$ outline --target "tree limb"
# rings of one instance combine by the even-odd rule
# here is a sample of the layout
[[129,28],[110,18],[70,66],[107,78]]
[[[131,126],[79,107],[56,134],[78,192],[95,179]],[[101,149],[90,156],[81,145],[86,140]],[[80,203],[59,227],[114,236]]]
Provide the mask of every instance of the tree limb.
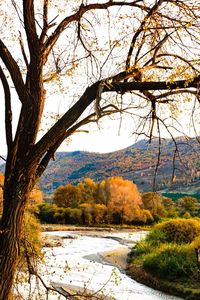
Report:
[[39,41],[36,30],[35,18],[34,7],[34,0],[23,0],[23,9],[24,23],[26,34],[27,39],[30,53],[30,58],[32,59],[36,59],[37,54],[38,56]]
[[24,59],[24,61],[26,65],[26,66],[28,70],[28,64],[29,66],[28,61],[24,47],[23,41],[22,38],[21,32],[19,32],[19,40],[21,49],[22,55]]
[[6,139],[8,150],[11,150],[13,142],[12,127],[12,114],[11,101],[11,97],[9,85],[6,77],[0,65],[0,78],[4,89],[5,99],[5,123]]
[[[94,118],[96,114],[94,113],[93,113],[88,116],[70,128],[65,132],[64,133],[51,147],[52,148],[49,148],[47,152],[42,159],[37,168],[36,173],[36,180],[42,175],[46,168],[49,162],[53,157],[54,159],[54,154],[58,148],[66,138],[72,135],[76,130],[82,126],[87,124],[91,122],[96,122],[96,120]],[[101,117],[102,117],[115,113],[119,112],[119,110],[116,106],[112,105],[108,105],[104,107],[102,107],[102,113]],[[108,108],[113,108],[113,110],[105,110]]]
[[120,2],[114,1],[110,1],[103,3],[96,3],[85,5],[81,4],[78,11],[72,15],[69,16],[63,19],[60,23],[55,30],[47,40],[43,47],[44,59],[44,61],[47,57],[53,46],[54,46],[60,35],[66,28],[68,24],[75,21],[79,21],[83,14],[87,12],[87,11],[100,9],[104,10],[110,7],[119,6],[127,6],[136,7],[144,9],[144,6],[139,5],[138,2],[141,2],[136,0],[137,1],[128,2],[118,1]]
[[154,13],[164,1],[165,0],[158,0],[160,1],[156,1],[152,8],[151,8],[147,14],[144,18],[139,27],[133,36],[129,49],[126,61],[126,70],[128,70],[130,68],[131,64],[131,59],[133,52],[137,39],[141,32],[143,32],[146,22]]
[[0,157],[2,160],[6,162],[6,159],[2,156],[0,154]]
[[[96,82],[87,88],[83,94],[77,102],[63,115],[61,119],[57,121],[55,125],[47,132],[35,146],[35,153],[39,154],[39,156],[43,156],[46,151],[52,147],[55,143],[55,139],[59,140],[65,133],[78,119],[87,107],[95,100],[98,87],[100,82]],[[184,88],[187,86],[187,88],[192,87],[198,87],[199,77],[195,77],[192,81],[188,82],[185,80],[181,80],[170,83],[165,81],[157,82],[121,82],[113,83],[109,86],[105,84],[103,92],[117,92],[122,93],[129,92],[134,90],[138,90],[141,92],[149,90],[170,90]]]
[[26,89],[22,76],[21,72],[19,68],[19,67],[14,59],[8,49],[2,41],[1,39],[0,42],[0,56],[5,65],[8,70],[10,74],[16,90],[18,94],[19,98],[22,103],[25,103],[27,100],[27,93]]
[[43,9],[43,27],[42,32],[40,38],[40,42],[41,44],[44,42],[45,36],[46,38],[48,27],[49,29],[48,22],[48,4],[49,0],[44,0]]

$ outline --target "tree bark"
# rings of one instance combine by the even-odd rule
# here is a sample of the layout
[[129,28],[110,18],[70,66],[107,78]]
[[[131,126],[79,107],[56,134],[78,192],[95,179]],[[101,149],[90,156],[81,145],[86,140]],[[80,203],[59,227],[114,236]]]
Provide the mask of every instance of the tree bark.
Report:
[[12,288],[15,274],[20,253],[20,245],[21,232],[25,207],[28,197],[28,190],[29,182],[25,181],[19,181],[19,182],[12,180],[12,183],[8,184],[5,188],[4,193],[4,211],[1,223],[0,240],[0,300],[9,300],[13,299],[12,292]]

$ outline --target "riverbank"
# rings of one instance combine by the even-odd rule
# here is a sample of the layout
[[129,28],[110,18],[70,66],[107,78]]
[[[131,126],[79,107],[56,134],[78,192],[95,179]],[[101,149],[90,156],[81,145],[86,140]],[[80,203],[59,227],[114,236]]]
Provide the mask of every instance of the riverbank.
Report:
[[189,290],[184,291],[183,286],[176,284],[176,285],[170,282],[158,280],[150,274],[143,270],[139,265],[133,264],[127,264],[128,256],[129,252],[130,254],[130,249],[124,248],[119,247],[119,248],[113,250],[87,256],[86,258],[92,261],[109,264],[116,267],[125,272],[128,276],[136,281],[152,288],[159,291],[176,296],[181,297],[188,300],[200,300],[200,294],[193,294],[193,297]]
[[[136,265],[131,265],[127,264],[128,256],[131,250],[131,247],[122,247],[126,239],[118,239],[114,234],[120,232],[119,228],[105,228],[87,227],[83,227],[60,225],[43,225],[43,231],[49,232],[50,231],[55,231],[55,234],[45,237],[45,247],[58,247],[63,245],[63,240],[68,239],[76,238],[76,233],[77,231],[79,234],[94,237],[102,237],[111,238],[118,241],[121,245],[117,249],[101,252],[95,253],[84,256],[84,258],[92,262],[100,263],[106,265],[110,265],[117,268],[124,273],[125,273],[131,278],[138,282],[157,290],[173,295],[185,298],[185,293],[182,293],[181,288],[173,288],[173,286],[170,287],[168,283],[164,282],[164,283],[157,280]],[[75,235],[66,235],[64,239],[60,237],[56,236],[57,231],[70,231],[75,233]],[[127,233],[138,232],[138,229],[134,228],[126,228],[122,230]],[[200,298],[191,298],[191,300],[199,300]]]
[[[114,296],[117,300],[129,300],[133,299],[142,300],[170,300],[181,299],[176,297],[168,295],[138,283],[125,274],[126,264],[126,259],[129,251],[137,241],[146,235],[145,231],[129,229],[123,230],[94,230],[97,228],[90,228],[89,230],[79,227],[73,230],[70,225],[68,232],[60,231],[47,232],[44,236],[53,241],[55,239],[63,245],[56,247],[45,248],[46,265],[48,266],[48,272],[51,273],[49,277],[53,276],[53,282],[62,287],[67,285],[82,286],[85,282],[87,289],[95,291],[101,290],[103,286],[105,294]],[[67,273],[66,270],[66,262],[67,264]]]
[[195,250],[199,245],[200,224],[198,220],[181,218],[183,219],[172,219],[156,225],[149,233],[146,238],[137,243],[135,248],[133,248],[129,256],[129,264],[126,273],[134,279],[151,287],[171,294],[180,296],[188,300],[200,300],[200,272],[197,264],[197,260]]
[[93,262],[110,265],[114,267],[117,267],[120,271],[125,272],[127,265],[127,260],[128,254],[130,251],[130,249],[123,247],[122,247],[115,248],[117,249],[102,252],[95,254],[84,256],[84,258],[89,260]]
[[127,264],[128,256],[129,252],[130,254],[130,249],[126,248],[121,248],[117,248],[117,249],[100,253],[97,255],[90,255],[84,258],[97,262],[107,263],[118,268],[123,271],[131,278],[138,282],[150,287],[154,289],[165,293],[183,298],[187,300],[200,300],[200,291],[193,292],[189,289],[185,289],[179,282],[175,283],[159,280],[148,273],[144,270],[138,265],[134,264]]
[[198,289],[187,288],[182,284],[178,281],[177,282],[173,281],[165,281],[157,278],[148,273],[143,269],[142,269],[140,265],[132,263],[133,264],[129,264],[126,270],[126,274],[135,280],[152,288],[169,294],[184,298],[184,299],[189,300],[199,300],[200,298],[200,288]]
[[109,251],[104,251],[106,252],[101,253],[101,258],[102,256],[103,260],[121,269],[126,270],[127,266],[127,261],[128,255],[130,251],[130,249],[126,248],[122,248],[120,247],[117,249]]
[[151,229],[151,226],[147,226],[119,225],[107,225],[103,227],[95,227],[89,226],[91,227],[85,226],[68,225],[56,224],[41,224],[41,230],[42,232],[57,231],[85,231],[89,232],[93,231],[102,232],[104,231],[109,232],[125,230],[129,231],[130,230],[134,232],[139,231],[147,231]]
[[[91,253],[82,257],[91,262],[116,267],[124,274],[126,273],[129,277],[139,282],[156,290],[161,291],[165,293],[185,298],[185,293],[181,293],[181,289],[175,289],[167,284],[162,283],[154,278],[150,275],[145,272],[141,269],[134,265],[131,266],[127,264],[128,255],[134,245],[141,237],[138,233],[142,233],[136,228],[124,228],[126,229],[113,228],[107,227],[109,228],[84,227],[60,225],[55,226],[53,225],[45,225],[42,229],[48,232],[53,231],[45,245],[51,247],[63,246],[63,242],[69,239],[76,239],[76,235],[100,238],[111,239],[119,242],[119,246],[113,249],[106,251],[102,251],[95,253]],[[66,235],[62,237],[56,237],[57,231],[61,231],[62,232],[67,231]],[[200,296],[199,298],[191,298],[191,300],[200,300]],[[134,234],[134,242],[131,238],[131,234]],[[120,236],[123,231],[123,238]]]
[[127,261],[130,250],[125,248],[119,248],[114,250],[101,253],[100,256],[102,260],[125,271],[127,275],[138,282],[157,290],[176,296],[181,297],[187,300],[200,300],[200,290],[190,288],[186,288],[179,282],[170,282],[161,280],[154,277],[141,268],[139,265],[133,264],[128,264]]
[[[43,247],[58,247],[63,246],[63,238],[56,236],[56,231],[68,231],[77,232],[82,235],[85,235],[93,237],[102,237],[111,238],[118,241],[122,245],[126,242],[129,242],[125,239],[123,240],[117,237],[112,237],[108,234],[114,232],[118,233],[119,229],[106,228],[106,229],[102,228],[86,227],[75,227],[77,226],[70,227],[66,226],[60,227],[64,230],[59,230],[60,226],[51,227],[45,225],[43,228],[43,232],[55,232],[55,235],[43,235]],[[113,250],[106,251],[99,253],[86,256],[84,258],[95,262],[106,263],[111,265],[117,267],[122,270],[125,271],[127,267],[127,261],[128,255],[131,250],[127,247],[120,246]],[[126,233],[138,232],[138,229],[125,229]],[[64,237],[66,239],[72,239],[76,238],[76,235],[69,235]]]

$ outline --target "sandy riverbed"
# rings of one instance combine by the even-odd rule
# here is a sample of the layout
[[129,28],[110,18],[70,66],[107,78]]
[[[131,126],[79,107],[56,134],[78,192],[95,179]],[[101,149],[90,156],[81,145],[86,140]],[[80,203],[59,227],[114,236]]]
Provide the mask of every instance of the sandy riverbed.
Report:
[[[130,248],[126,248],[122,246],[121,248],[121,246],[116,249],[86,256],[83,258],[85,258],[92,261],[97,262],[108,264],[115,266],[122,270],[125,270],[127,266],[127,258],[129,251],[130,253]],[[101,237],[106,237],[108,236],[108,232],[115,232],[116,234],[120,231],[108,228],[106,229],[108,230],[104,230],[100,227],[99,230],[95,230],[95,228],[80,228],[74,227],[72,231],[78,231],[76,232],[82,235],[85,235],[85,231],[87,232],[86,236]],[[61,246],[62,242],[62,238],[57,237],[55,232],[55,235],[45,237],[45,245],[56,247],[54,246]],[[132,233],[136,231],[137,230],[132,230],[128,229],[127,228],[126,233]],[[71,238],[70,235],[69,238]],[[123,241],[120,242],[123,243]]]

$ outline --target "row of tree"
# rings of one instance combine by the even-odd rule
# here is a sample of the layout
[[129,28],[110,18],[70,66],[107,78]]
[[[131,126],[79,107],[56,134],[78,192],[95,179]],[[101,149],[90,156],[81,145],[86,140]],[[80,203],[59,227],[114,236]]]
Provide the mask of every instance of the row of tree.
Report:
[[61,223],[89,225],[104,224],[112,223],[113,224],[148,224],[158,220],[164,217],[172,217],[183,216],[188,217],[198,213],[198,204],[196,198],[187,196],[180,199],[176,202],[172,201],[172,199],[164,197],[158,193],[148,192],[141,194],[139,192],[136,185],[131,181],[125,180],[121,177],[112,177],[100,182],[95,182],[91,179],[87,178],[76,186],[69,184],[58,187],[54,195],[54,205],[43,204],[39,206],[40,210],[39,214],[41,221],[51,223]]
[[[127,223],[135,223],[146,224],[151,223],[165,217],[172,217],[183,216],[187,217],[199,215],[199,205],[196,197],[186,196],[182,197],[175,201],[169,198],[165,197],[158,193],[148,192],[140,194],[135,184],[131,181],[125,180],[121,177],[113,177],[99,182],[95,182],[91,179],[87,178],[76,186],[69,183],[64,186],[59,186],[54,195],[54,204],[50,205],[43,202],[42,192],[36,186],[30,194],[29,202],[27,207],[30,212],[38,213],[42,222],[53,223],[58,223],[81,224],[85,225],[114,223],[118,224]],[[0,173],[0,216],[2,211],[3,189],[4,176]],[[39,204],[39,211],[35,206]]]

